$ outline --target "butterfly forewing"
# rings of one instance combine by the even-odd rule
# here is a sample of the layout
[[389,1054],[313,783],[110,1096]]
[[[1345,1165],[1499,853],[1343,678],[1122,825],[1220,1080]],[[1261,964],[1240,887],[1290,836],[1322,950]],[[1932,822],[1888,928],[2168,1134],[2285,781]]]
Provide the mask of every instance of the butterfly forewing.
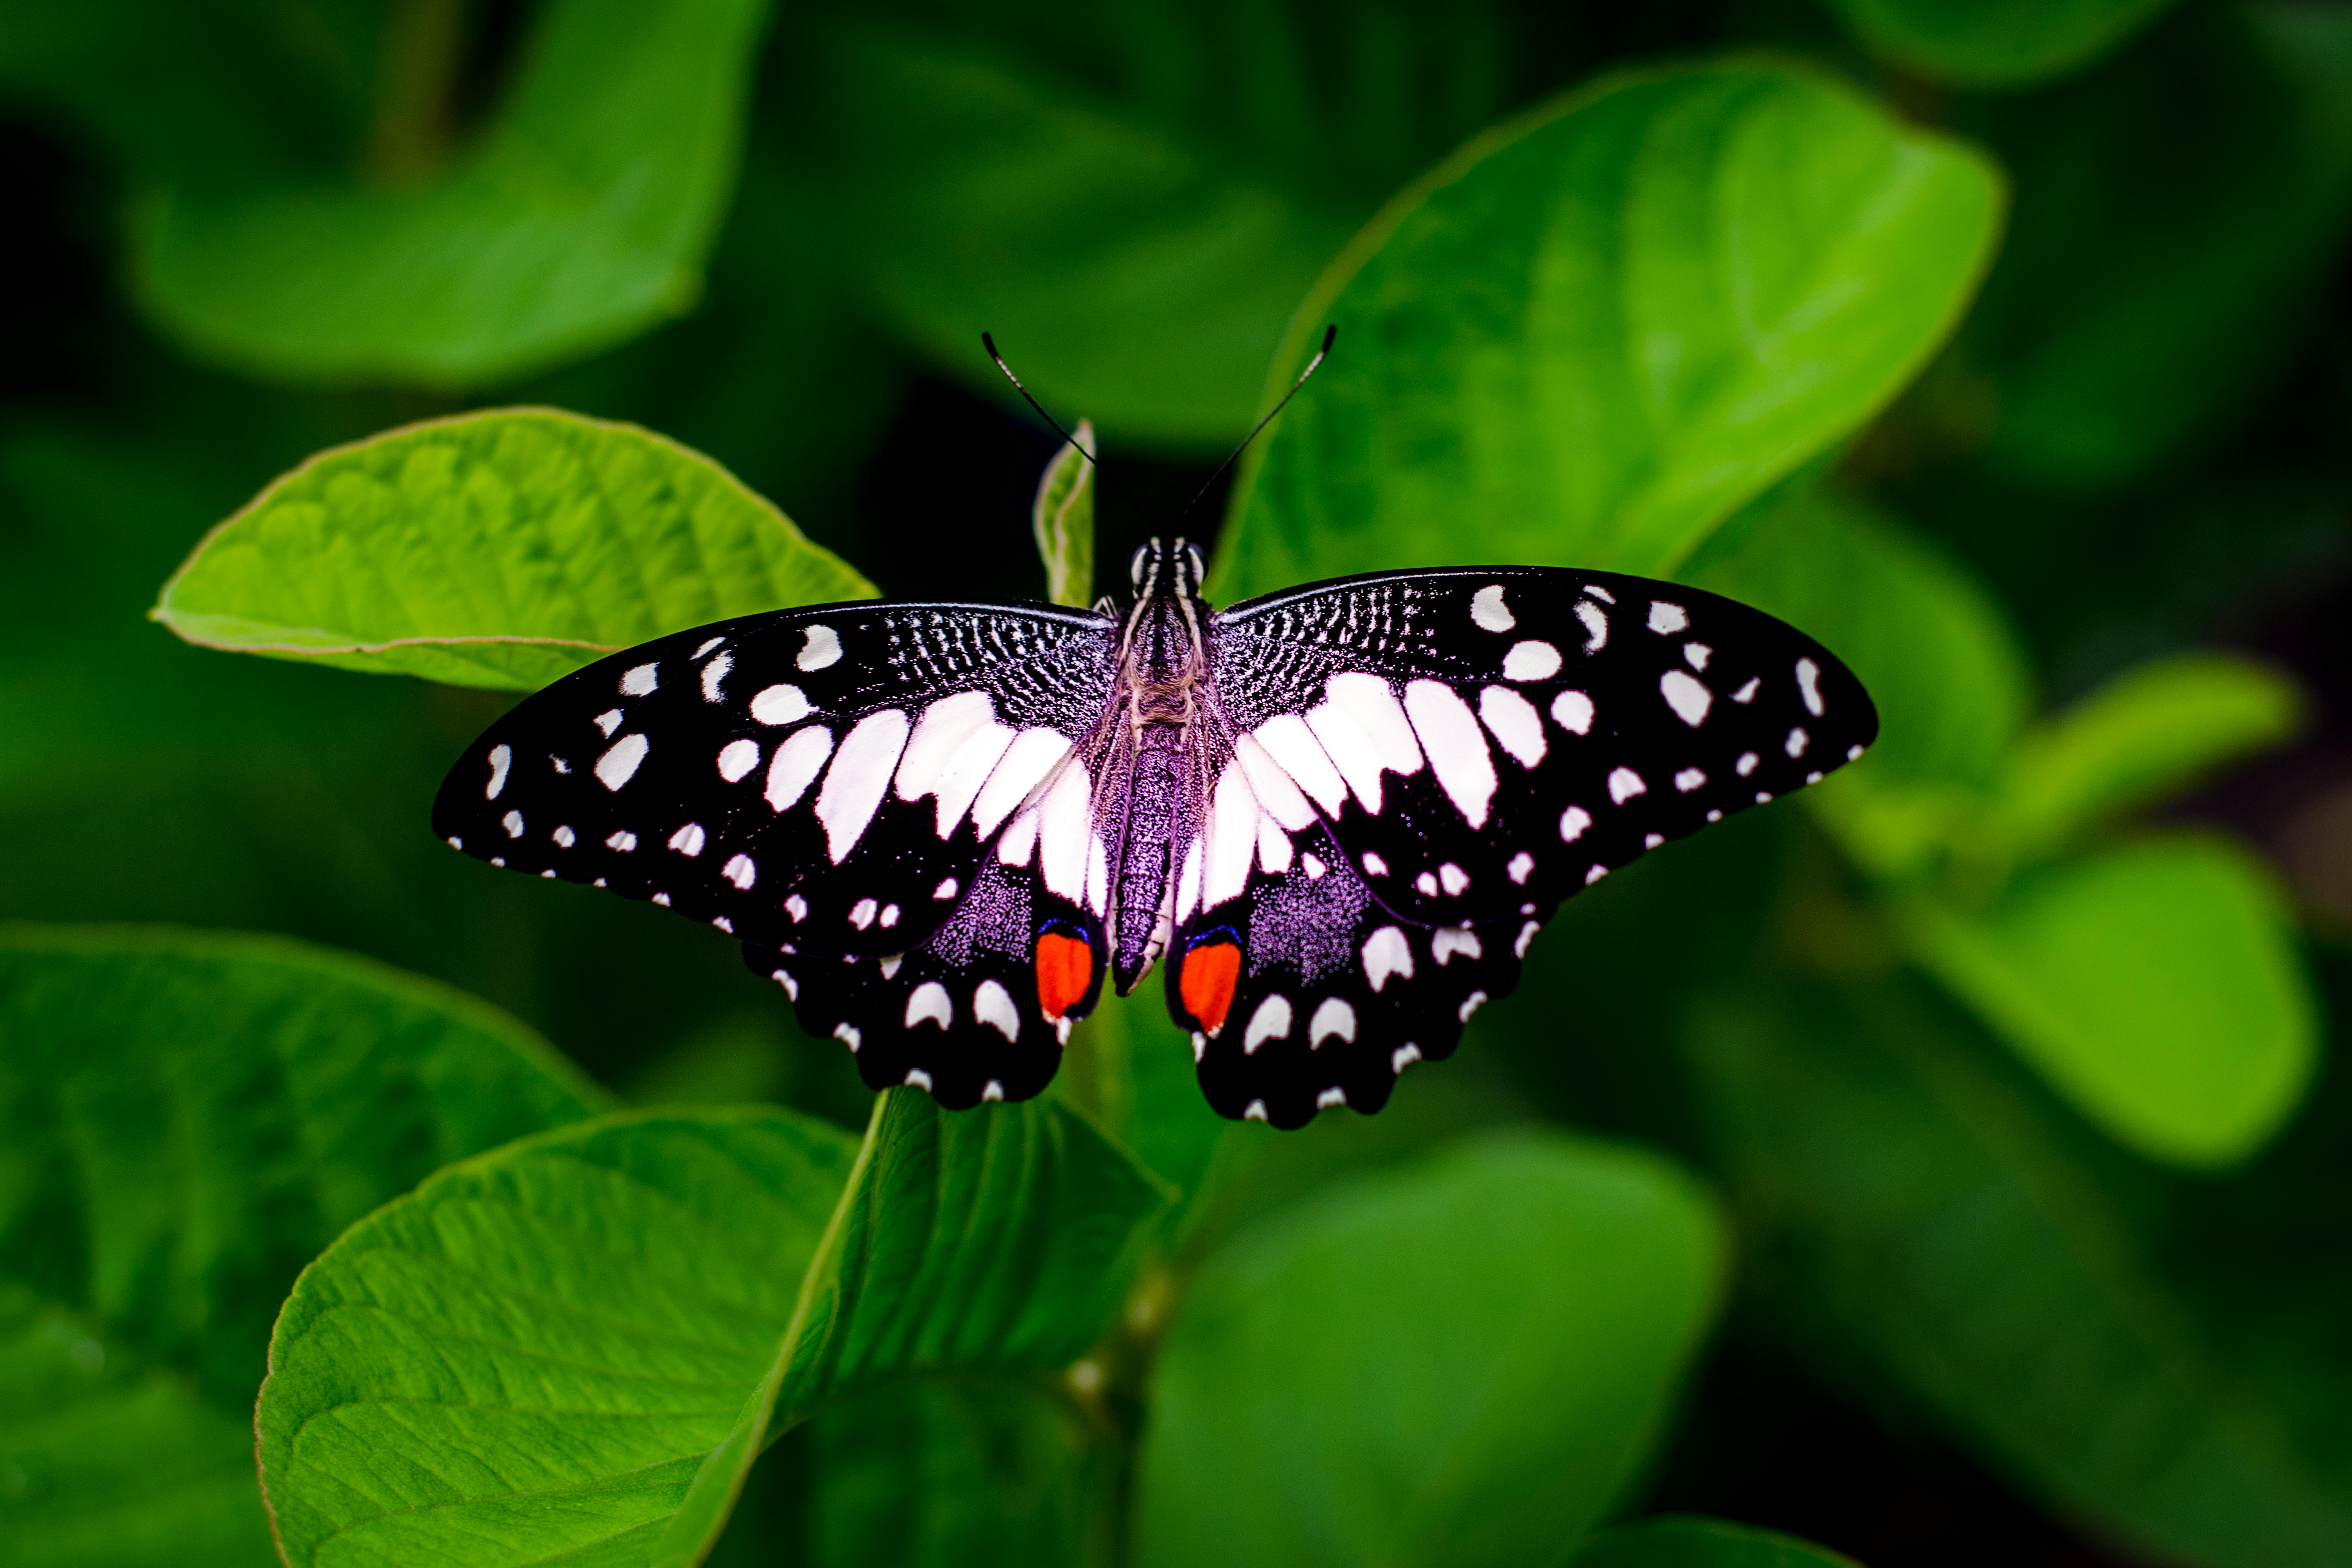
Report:
[[465,851],[500,865],[649,899],[752,940],[877,956],[905,951],[927,938],[952,913],[991,844],[1100,724],[1109,689],[1116,630],[1102,616],[1039,607],[853,605],[776,612],[683,632],[601,661],[526,700],[480,738],[444,784],[434,811],[435,830]]

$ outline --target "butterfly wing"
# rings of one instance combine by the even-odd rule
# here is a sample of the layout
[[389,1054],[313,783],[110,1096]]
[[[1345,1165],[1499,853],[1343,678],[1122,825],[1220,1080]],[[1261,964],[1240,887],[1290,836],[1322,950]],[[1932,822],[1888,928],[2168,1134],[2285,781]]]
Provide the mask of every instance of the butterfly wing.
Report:
[[[1218,756],[1199,847],[1200,879],[1180,885],[1171,1010],[1198,1033],[1203,1086],[1223,1112],[1304,1120],[1319,1101],[1371,1109],[1387,1097],[1379,1077],[1450,1052],[1471,1007],[1513,985],[1528,943],[1560,901],[1664,842],[1810,784],[1859,754],[1876,737],[1876,711],[1853,674],[1811,638],[1765,614],[1699,590],[1616,574],[1532,567],[1377,574],[1308,586],[1241,604],[1213,617],[1208,709]],[[1353,1035],[1315,1029],[1317,1017],[1353,1019]],[[1213,985],[1211,961],[1234,969],[1229,984]]]
[[[1065,767],[1102,724],[1116,650],[1116,626],[1100,616],[1036,606],[846,604],[774,612],[681,632],[599,661],[527,698],[477,741],[444,783],[434,809],[435,830],[460,850],[507,868],[646,898],[754,942],[864,957],[902,952],[927,941],[960,906],[992,844],[1066,775],[1086,790],[1084,767]],[[1070,902],[1082,900],[1084,871],[1041,853],[1037,868]]]

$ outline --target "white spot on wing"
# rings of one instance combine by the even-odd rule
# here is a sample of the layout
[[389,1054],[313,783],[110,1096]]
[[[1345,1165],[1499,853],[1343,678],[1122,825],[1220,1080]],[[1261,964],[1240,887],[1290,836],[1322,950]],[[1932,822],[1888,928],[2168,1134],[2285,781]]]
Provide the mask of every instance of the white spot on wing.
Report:
[[609,835],[604,842],[607,848],[621,853],[634,852],[637,846],[637,838],[634,833],[626,830],[620,830]]
[[1356,1039],[1357,1019],[1353,1006],[1341,997],[1328,997],[1319,1004],[1311,1017],[1308,1028],[1310,1048],[1318,1048],[1325,1039],[1334,1037],[1351,1043]]
[[1760,686],[1760,678],[1752,677],[1732,693],[1732,700],[1742,705],[1751,703]]
[[1439,887],[1435,875],[1423,871],[1415,878],[1415,889],[1425,897],[1433,898],[1438,894]]
[[1246,1106],[1243,1114],[1243,1120],[1255,1120],[1263,1121],[1268,1120],[1267,1111],[1265,1102],[1262,1099],[1254,1099]]
[[502,743],[491,749],[488,756],[490,771],[490,775],[484,795],[487,800],[495,800],[502,791],[509,774],[512,755],[510,747]]
[[782,968],[772,970],[771,978],[785,990],[789,1000],[797,1001],[798,984],[794,977]]
[[678,828],[668,839],[668,847],[688,858],[698,857],[708,841],[705,830],[699,824],[690,822]]
[[1789,731],[1784,744],[1784,750],[1790,758],[1794,759],[1803,755],[1810,742],[1810,737],[1801,726]]
[[800,800],[824,766],[833,749],[833,734],[827,727],[810,726],[793,733],[776,748],[770,763],[763,795],[773,811],[782,812]]
[[820,788],[814,812],[826,829],[828,858],[839,865],[856,845],[879,806],[908,737],[909,724],[905,710],[892,709],[866,715],[843,740]]
[[1452,862],[1447,862],[1439,867],[1438,879],[1447,895],[1458,897],[1469,887],[1471,879],[1460,866]]
[[1477,721],[1465,702],[1448,686],[1437,680],[1419,679],[1408,683],[1404,705],[1440,786],[1473,829],[1484,827],[1498,784],[1491,754]]
[[1562,658],[1558,648],[1548,641],[1531,639],[1517,643],[1505,657],[1502,671],[1506,679],[1517,682],[1547,680],[1558,674],[1562,665]]
[[814,710],[803,692],[797,686],[779,683],[765,688],[752,697],[749,711],[755,721],[764,726],[777,726],[796,722]]
[[1751,752],[1741,753],[1735,763],[1735,773],[1743,779],[1752,774],[1759,764],[1760,759],[1758,753]]
[[1795,668],[1796,678],[1804,704],[1808,711],[1818,719],[1824,714],[1824,704],[1819,689],[1820,667],[1808,657],[1798,659]]
[[1379,993],[1392,975],[1411,979],[1414,973],[1414,963],[1409,942],[1400,928],[1392,925],[1381,927],[1365,942],[1361,955],[1368,982],[1375,993]]
[[1458,1019],[1466,1024],[1469,1019],[1488,998],[1484,991],[1473,991],[1457,1010]]
[[1644,850],[1661,847],[1664,840],[1662,835],[1654,832],[1645,835],[1643,842]]
[[1706,782],[1706,773],[1695,766],[1678,771],[1674,777],[1674,784],[1678,792],[1688,794],[1703,786]]
[[718,754],[717,764],[720,775],[729,783],[739,782],[757,767],[761,757],[761,749],[758,742],[746,739],[737,739],[723,746]]
[[1591,697],[1580,690],[1563,690],[1556,696],[1549,709],[1553,719],[1565,729],[1579,735],[1590,734],[1597,712]]
[[1030,808],[1017,815],[999,839],[998,857],[1000,863],[1008,866],[1026,866],[1034,853],[1038,831],[1039,809]]
[[1001,823],[1027,802],[1028,796],[1071,748],[1070,742],[1056,730],[1039,727],[1022,730],[1013,739],[980,789],[971,809],[976,831],[983,838],[994,833]]
[[1687,726],[1696,727],[1706,718],[1714,699],[1708,688],[1691,675],[1680,669],[1670,669],[1661,679],[1661,690],[1667,703]]
[[1560,835],[1564,842],[1572,842],[1580,837],[1591,825],[1593,820],[1589,812],[1578,805],[1570,805],[1563,813],[1560,823]]
[[1630,799],[1646,792],[1646,784],[1634,770],[1622,766],[1611,770],[1607,782],[1613,803],[1621,805]]
[[1324,862],[1318,857],[1310,853],[1301,853],[1300,863],[1303,870],[1310,880],[1317,879],[1323,876],[1328,868]]
[[1531,920],[1525,922],[1514,943],[1514,955],[1523,960],[1534,938],[1541,929],[1539,923]]
[[1213,788],[1204,833],[1205,847],[1203,894],[1204,907],[1214,908],[1240,895],[1245,887],[1250,866],[1257,848],[1259,807],[1243,768],[1229,762],[1219,774]]
[[625,784],[635,773],[649,751],[649,742],[643,733],[635,733],[624,737],[603,753],[593,766],[593,773],[608,790],[616,792]]
[[[973,1014],[977,1023],[996,1028],[1008,1042],[1017,1040],[1020,1028],[1020,1016],[1012,996],[999,982],[991,979],[982,981],[974,993]],[[1000,1085],[997,1098],[1003,1098]]]
[[[1294,832],[1306,830],[1316,821],[1315,813],[1290,772],[1252,734],[1238,736],[1234,745],[1234,759],[1242,765],[1253,793],[1266,814],[1284,828]],[[1307,734],[1307,743],[1313,746],[1312,734]]]
[[1339,1107],[1346,1105],[1346,1097],[1344,1089],[1337,1085],[1319,1092],[1315,1102],[1318,1110]]
[[1269,1038],[1287,1038],[1293,1022],[1292,1010],[1288,1000],[1277,993],[1265,998],[1255,1011],[1245,1032],[1244,1043],[1244,1054],[1252,1054]]
[[1523,850],[1515,855],[1507,867],[1507,872],[1515,885],[1525,885],[1535,866],[1534,857]]
[[1423,1059],[1422,1054],[1417,1045],[1409,1044],[1397,1047],[1391,1054],[1392,1073],[1401,1074],[1404,1068]]
[[559,826],[551,834],[552,840],[560,847],[569,848],[576,843],[576,837],[572,829],[568,826]]
[[830,626],[812,625],[805,628],[803,647],[796,658],[796,667],[806,673],[830,667],[842,658],[842,646],[837,633]]
[[601,713],[593,721],[605,737],[609,738],[623,721],[624,715],[619,709],[612,709]]
[[808,912],[808,906],[803,896],[795,892],[787,896],[782,906],[793,921],[797,923],[804,920]]
[[871,926],[878,911],[877,900],[866,898],[856,901],[849,911],[847,918],[854,926],[862,931]]
[[984,1085],[981,1098],[984,1101],[1003,1101],[1006,1096],[1001,1080],[991,1079]]
[[1361,863],[1366,874],[1370,876],[1384,877],[1389,873],[1384,859],[1376,853],[1367,852],[1361,857]]
[[750,856],[739,853],[730,858],[722,868],[722,875],[740,890],[749,890],[756,880],[756,865]]
[[1261,812],[1257,823],[1257,847],[1259,866],[1267,875],[1281,875],[1287,871],[1293,858],[1293,846],[1283,826],[1270,816]]
[[1516,626],[1516,618],[1505,602],[1503,585],[1496,584],[1481,588],[1473,596],[1471,603],[1471,617],[1479,627],[1493,633],[1507,632]]
[[501,819],[501,825],[510,838],[520,838],[525,829],[525,820],[519,811],[509,809]]
[[935,890],[933,896],[936,900],[946,900],[953,899],[959,890],[959,884],[957,879],[951,877],[943,879]]
[[1663,601],[1653,601],[1648,608],[1647,628],[1659,635],[1670,635],[1686,630],[1690,625],[1687,611],[1681,605]]
[[1305,720],[1297,714],[1281,714],[1264,722],[1251,735],[1288,776],[1297,789],[1311,796],[1326,816],[1337,816],[1349,793],[1347,784]]
[[1609,622],[1607,615],[1600,606],[1580,598],[1574,605],[1574,612],[1586,629],[1588,636],[1583,651],[1588,654],[1597,653],[1605,646],[1609,633]]
[[933,1089],[933,1079],[928,1071],[919,1068],[909,1068],[903,1081],[906,1086],[919,1088],[928,1092]]
[[625,695],[634,697],[648,695],[657,689],[657,663],[648,663],[632,668],[623,675],[619,683],[619,689]]
[[910,1029],[924,1022],[931,1022],[943,1030],[951,1023],[953,1011],[951,1000],[944,986],[938,981],[927,981],[918,986],[909,997],[904,1016],[904,1026]]
[[1041,874],[1049,890],[1075,904],[1086,900],[1090,844],[1094,842],[1088,775],[1083,767],[1072,763],[1053,784],[1039,806],[1039,862]]
[[1548,749],[1539,713],[1523,696],[1507,688],[1490,685],[1480,691],[1478,716],[1498,743],[1524,767],[1532,768],[1540,763]]
[[1483,957],[1483,946],[1476,932],[1450,927],[1439,927],[1432,932],[1432,952],[1437,963],[1443,966],[1457,954],[1474,960]]
[[714,703],[723,700],[721,683],[731,670],[733,663],[731,654],[722,652],[703,667],[700,673],[701,689],[706,700]]
[[1420,769],[1423,760],[1413,730],[1386,679],[1361,671],[1335,675],[1327,681],[1325,700],[1304,714],[1306,723],[1365,809],[1378,816],[1381,803],[1380,774],[1383,769],[1409,776]]
[[1712,656],[1712,648],[1707,645],[1695,641],[1685,645],[1684,656],[1694,669],[1704,671]]

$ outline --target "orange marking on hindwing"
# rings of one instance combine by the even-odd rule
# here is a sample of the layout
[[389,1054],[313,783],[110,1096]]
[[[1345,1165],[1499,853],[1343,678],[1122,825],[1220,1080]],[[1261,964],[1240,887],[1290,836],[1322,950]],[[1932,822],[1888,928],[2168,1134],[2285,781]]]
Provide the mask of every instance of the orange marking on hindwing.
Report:
[[1089,944],[1081,938],[1048,931],[1038,936],[1034,955],[1039,1005],[1048,1021],[1056,1021],[1085,998],[1091,983],[1093,959]]
[[1184,955],[1179,984],[1180,1000],[1206,1034],[1213,1037],[1221,1031],[1233,1002],[1243,958],[1238,946],[1227,941],[1199,945]]

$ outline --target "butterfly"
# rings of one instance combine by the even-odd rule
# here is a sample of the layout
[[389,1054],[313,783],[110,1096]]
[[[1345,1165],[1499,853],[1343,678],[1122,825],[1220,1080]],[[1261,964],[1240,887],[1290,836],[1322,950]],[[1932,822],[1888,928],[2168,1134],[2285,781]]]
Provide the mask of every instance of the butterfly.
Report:
[[1475,1009],[1513,988],[1531,942],[1562,901],[1675,838],[1819,781],[1876,738],[1876,710],[1855,676],[1815,641],[1757,609],[1683,585],[1601,572],[1508,565],[1392,572],[1315,583],[1214,610],[1201,595],[1201,552],[1180,538],[1135,553],[1129,598],[1081,611],[1040,605],[856,602],[760,613],[667,636],[577,670],[521,702],[470,746],[438,792],[433,826],[453,847],[510,870],[599,886],[717,927],[793,1002],[803,1027],[846,1045],[869,1087],[919,1086],[950,1109],[1037,1095],[1107,983],[1127,994],[1161,964],[1170,1013],[1190,1034],[1202,1091],[1222,1115],[1297,1128],[1329,1106],[1377,1111],[1408,1067],[1449,1056]]

